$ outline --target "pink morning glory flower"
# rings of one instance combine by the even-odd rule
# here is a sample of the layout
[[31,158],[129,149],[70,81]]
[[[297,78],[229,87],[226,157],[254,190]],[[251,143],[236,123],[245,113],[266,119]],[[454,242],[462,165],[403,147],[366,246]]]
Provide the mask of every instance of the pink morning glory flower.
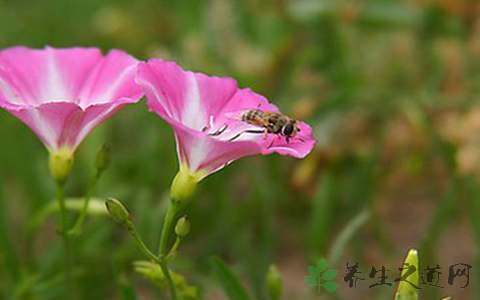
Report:
[[238,87],[236,81],[230,78],[213,77],[198,73],[183,70],[176,63],[154,59],[145,63],[139,63],[136,81],[143,89],[147,98],[148,107],[171,125],[174,130],[177,146],[177,151],[180,163],[180,171],[187,171],[195,177],[197,181],[220,169],[229,163],[242,157],[259,154],[269,154],[274,152],[298,158],[303,158],[311,151],[315,144],[311,127],[303,122],[296,121],[295,125],[299,131],[289,139],[284,132],[274,133],[265,133],[263,127],[245,122],[245,116],[249,111],[273,113],[279,112],[278,108],[270,103],[266,98],[248,89],[242,89]]
[[114,50],[103,56],[100,50],[95,48],[73,48],[57,49],[49,47],[42,49],[32,49],[24,47],[14,47],[0,51],[0,107],[4,109],[25,123],[40,139],[51,153],[65,152],[72,153],[87,135],[97,126],[108,118],[123,106],[140,100],[142,93],[133,80],[136,72],[137,60],[122,51]]

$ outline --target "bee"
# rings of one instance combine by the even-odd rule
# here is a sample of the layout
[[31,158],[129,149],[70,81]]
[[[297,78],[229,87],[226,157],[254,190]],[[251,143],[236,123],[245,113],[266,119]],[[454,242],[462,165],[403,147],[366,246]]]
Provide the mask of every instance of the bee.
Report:
[[295,137],[300,130],[298,125],[298,121],[285,115],[278,112],[270,112],[264,111],[257,109],[253,109],[247,111],[242,114],[241,119],[242,121],[254,126],[263,128],[260,130],[247,130],[238,134],[229,140],[237,139],[241,134],[246,133],[262,133],[269,134],[267,133],[283,136],[286,138],[287,144],[291,138]]

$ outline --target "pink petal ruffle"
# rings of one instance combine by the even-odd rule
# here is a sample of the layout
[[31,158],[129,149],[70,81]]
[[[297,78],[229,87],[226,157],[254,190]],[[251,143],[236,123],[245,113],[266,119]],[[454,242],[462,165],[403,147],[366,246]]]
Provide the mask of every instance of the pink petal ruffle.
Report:
[[57,49],[48,47],[44,49],[31,49],[24,47],[15,47],[0,51],[0,107],[6,110],[21,120],[34,131],[50,151],[56,151],[65,147],[74,151],[89,132],[126,104],[138,102],[143,94],[140,89],[133,80],[136,73],[137,60],[124,52],[117,50],[110,51],[107,55],[103,56],[100,50],[95,48],[79,48]]

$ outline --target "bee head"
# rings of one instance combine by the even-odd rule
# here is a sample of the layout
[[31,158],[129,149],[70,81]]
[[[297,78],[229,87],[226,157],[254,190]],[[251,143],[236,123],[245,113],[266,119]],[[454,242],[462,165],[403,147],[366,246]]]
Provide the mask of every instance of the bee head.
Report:
[[296,120],[292,120],[288,122],[282,127],[281,134],[284,136],[291,137],[296,135],[296,134],[299,130],[298,126],[297,128]]

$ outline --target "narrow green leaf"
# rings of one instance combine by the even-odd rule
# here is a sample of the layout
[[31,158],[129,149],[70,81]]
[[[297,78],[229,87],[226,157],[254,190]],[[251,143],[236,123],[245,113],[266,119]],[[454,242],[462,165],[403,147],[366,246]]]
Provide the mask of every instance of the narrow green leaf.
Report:
[[332,211],[335,200],[336,192],[335,194],[337,184],[333,175],[328,173],[323,176],[319,183],[319,189],[313,200],[311,212],[308,236],[309,245],[308,246],[318,254],[326,253],[326,250],[330,232],[328,229],[332,222],[332,215],[335,215]]
[[335,282],[331,281],[326,283],[322,286],[329,292],[334,292],[337,288],[338,290],[339,285]]
[[365,225],[369,219],[371,215],[368,210],[364,210],[361,212],[348,222],[348,223],[341,231],[337,236],[333,243],[333,245],[330,249],[329,255],[327,258],[331,265],[337,266],[339,260],[344,251],[348,244],[363,225]]
[[318,285],[318,282],[316,278],[314,277],[309,276],[305,276],[305,282],[310,286],[314,286]]
[[338,273],[337,271],[333,270],[329,270],[327,271],[322,275],[322,279],[329,281],[329,280],[333,280],[336,276]]
[[210,261],[212,268],[216,278],[222,287],[225,293],[230,300],[246,300],[250,299],[247,292],[243,286],[238,278],[230,269],[220,258],[216,257],[212,257]]
[[322,258],[322,259],[318,261],[317,266],[317,272],[321,273],[322,272],[326,269],[327,265],[327,264],[326,260]]
[[318,277],[318,272],[317,268],[316,268],[313,266],[309,266],[308,269],[309,274],[313,277]]

